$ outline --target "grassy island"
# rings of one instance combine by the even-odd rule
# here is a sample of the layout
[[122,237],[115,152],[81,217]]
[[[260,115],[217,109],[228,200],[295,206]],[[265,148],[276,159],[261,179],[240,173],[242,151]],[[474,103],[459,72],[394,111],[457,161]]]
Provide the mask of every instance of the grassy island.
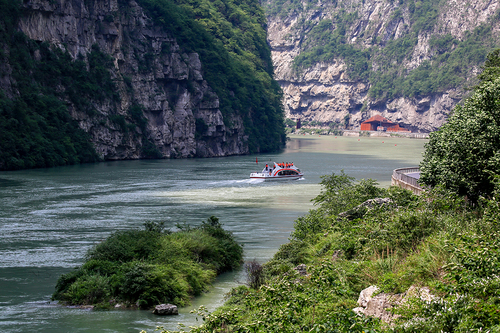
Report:
[[144,230],[117,231],[102,242],[90,249],[82,266],[69,273],[63,275],[59,278],[53,298],[69,305],[94,305],[104,309],[117,303],[146,309],[162,303],[170,303],[182,306],[189,304],[190,298],[205,291],[217,274],[239,267],[242,262],[242,247],[234,239],[231,233],[223,229],[218,219],[213,216],[198,227],[180,226],[178,232],[165,231],[162,223],[146,222]]

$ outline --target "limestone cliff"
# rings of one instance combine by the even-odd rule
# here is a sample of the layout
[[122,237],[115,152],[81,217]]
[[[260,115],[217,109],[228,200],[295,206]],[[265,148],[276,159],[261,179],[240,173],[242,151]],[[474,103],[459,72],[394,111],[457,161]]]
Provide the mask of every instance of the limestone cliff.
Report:
[[[203,66],[197,53],[187,53],[182,51],[173,36],[155,25],[153,21],[135,1],[128,1],[121,5],[118,0],[67,1],[32,0],[23,2],[25,10],[18,26],[31,40],[50,43],[68,51],[73,58],[89,54],[94,44],[113,58],[112,77],[119,90],[119,102],[94,103],[98,115],[89,115],[69,104],[69,108],[73,117],[90,136],[96,150],[103,159],[135,159],[143,157],[141,137],[127,132],[109,120],[109,115],[120,115],[129,119],[128,109],[134,104],[141,105],[147,122],[146,135],[160,151],[162,157],[219,156],[248,153],[241,116],[236,115],[225,124],[219,106],[219,99],[203,77]],[[201,119],[207,127],[201,138],[196,138],[196,119]]]
[[[498,17],[499,1],[481,0],[463,1],[447,0],[430,2],[426,1],[350,0],[338,1],[321,1],[316,2],[310,1],[271,1],[267,3],[268,23],[268,39],[271,45],[276,77],[283,89],[286,117],[312,121],[327,122],[335,121],[341,123],[349,115],[351,127],[359,127],[360,122],[374,115],[379,114],[414,131],[423,132],[433,131],[443,124],[450,112],[466,93],[462,87],[470,85],[488,51],[499,46],[498,39],[500,24]],[[342,50],[337,48],[332,57],[324,61],[314,61],[307,66],[294,67],[297,57],[312,49],[320,60],[326,51],[319,48],[329,43],[322,40],[313,41],[317,27],[326,22],[332,26],[330,32],[335,35],[339,30],[343,19],[345,24],[337,39],[342,45],[350,47],[355,52],[364,52],[366,69],[363,75],[352,75],[354,65],[351,56],[342,55]],[[450,62],[475,52],[473,60],[461,59],[462,63],[449,70],[442,69],[443,72],[459,72],[460,78],[456,84],[434,80],[431,87],[418,91],[415,85],[426,76],[441,76],[438,62]],[[480,29],[486,30],[487,41],[481,40],[484,50],[464,43],[473,39]],[[397,89],[398,81],[408,85],[402,93],[386,94],[384,89]],[[377,90],[377,84],[386,73],[391,73],[393,80]],[[398,46],[405,53],[398,58],[396,54]],[[409,79],[417,71],[425,74]],[[454,56],[444,57],[454,51]],[[424,66],[428,66],[430,70],[424,71]]]

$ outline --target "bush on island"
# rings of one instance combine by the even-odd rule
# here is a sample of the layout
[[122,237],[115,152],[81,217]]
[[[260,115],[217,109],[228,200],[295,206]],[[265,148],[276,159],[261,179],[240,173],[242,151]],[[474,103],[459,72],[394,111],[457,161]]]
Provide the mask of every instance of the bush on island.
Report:
[[197,227],[181,226],[179,232],[164,231],[163,223],[145,222],[145,230],[136,230],[118,231],[109,236],[106,240],[90,249],[82,266],[60,277],[57,283],[53,298],[69,305],[95,305],[105,308],[116,302],[120,302],[146,309],[162,303],[171,303],[181,306],[187,305],[191,297],[198,295],[205,291],[216,275],[239,267],[242,262],[242,247],[234,239],[231,233],[223,229],[218,219],[213,216]]

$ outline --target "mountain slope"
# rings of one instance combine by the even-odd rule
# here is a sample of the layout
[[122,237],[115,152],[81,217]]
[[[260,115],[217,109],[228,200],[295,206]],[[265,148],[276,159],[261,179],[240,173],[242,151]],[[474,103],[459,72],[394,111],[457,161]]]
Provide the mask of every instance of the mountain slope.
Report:
[[266,2],[265,6],[269,21],[268,38],[271,44],[276,76],[284,91],[286,117],[327,122],[334,121],[342,123],[346,117],[350,117],[350,125],[356,127],[362,121],[376,114],[381,114],[385,117],[415,131],[426,132],[434,130],[444,122],[452,109],[467,92],[463,87],[471,86],[475,83],[474,79],[489,52],[500,45],[498,39],[500,24],[498,2],[486,0],[460,1],[403,0],[395,1],[382,0],[314,1],[279,0]]
[[[99,160],[183,157],[208,157],[278,150],[284,142],[283,114],[280,87],[272,78],[272,64],[265,32],[265,16],[257,1],[245,1],[235,4],[230,1],[110,0],[30,0],[25,2],[1,0],[2,30],[2,59],[0,85],[2,104],[0,123],[3,128],[0,144],[0,169],[14,169],[68,164]],[[26,105],[26,118],[14,105]],[[83,144],[86,156],[79,156]],[[65,125],[71,128],[60,133]]]

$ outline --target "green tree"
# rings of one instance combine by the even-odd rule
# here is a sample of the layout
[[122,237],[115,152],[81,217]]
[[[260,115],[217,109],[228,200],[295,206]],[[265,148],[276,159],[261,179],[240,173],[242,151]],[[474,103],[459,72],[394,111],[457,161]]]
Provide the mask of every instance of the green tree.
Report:
[[484,66],[482,66],[483,72],[478,75],[478,79],[483,83],[489,81],[493,81],[500,76],[500,49],[496,49],[488,55]]
[[[476,202],[480,196],[490,196],[494,188],[494,176],[500,169],[500,79],[496,73],[498,73],[499,53],[496,51],[489,56],[484,68],[483,74],[480,75],[481,82],[472,96],[465,100],[463,104],[456,107],[448,122],[437,131],[430,135],[421,165],[421,183],[431,186],[441,185],[461,195],[466,195],[472,202]],[[497,76],[494,80],[493,75]]]

